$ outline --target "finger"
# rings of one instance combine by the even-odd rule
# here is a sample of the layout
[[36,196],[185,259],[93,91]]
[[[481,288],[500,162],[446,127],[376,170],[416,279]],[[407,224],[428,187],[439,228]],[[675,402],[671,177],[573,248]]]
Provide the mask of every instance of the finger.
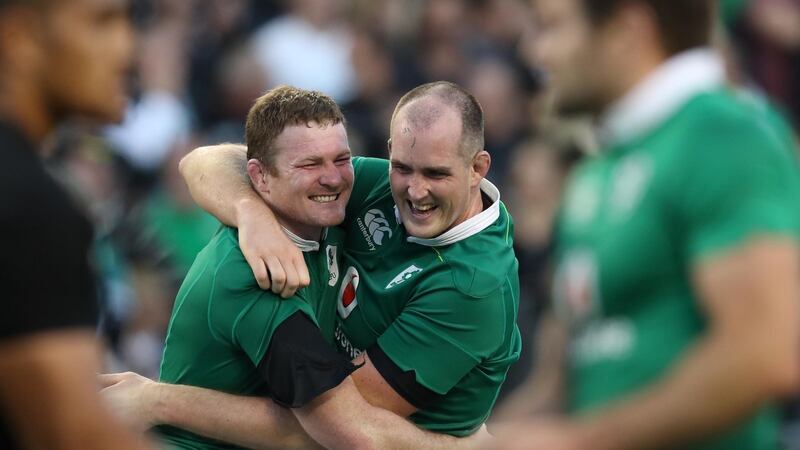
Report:
[[286,272],[286,284],[280,295],[283,298],[288,298],[294,295],[299,287],[299,276],[296,269],[294,265],[290,262],[288,266],[286,266],[288,270]]
[[271,286],[268,270],[264,261],[260,257],[256,257],[250,258],[245,254],[245,258],[249,265],[260,288],[265,290],[269,290]]
[[293,264],[297,272],[299,278],[298,285],[299,288],[305,287],[310,284],[310,277],[308,269],[304,259],[301,253],[300,257],[294,260]]
[[124,373],[114,373],[110,374],[98,374],[97,379],[99,383],[103,388],[111,386],[118,383],[122,381],[124,377]]
[[266,262],[269,273],[269,277],[271,280],[271,289],[273,293],[280,294],[284,289],[286,282],[286,274],[279,260],[275,257],[269,257]]

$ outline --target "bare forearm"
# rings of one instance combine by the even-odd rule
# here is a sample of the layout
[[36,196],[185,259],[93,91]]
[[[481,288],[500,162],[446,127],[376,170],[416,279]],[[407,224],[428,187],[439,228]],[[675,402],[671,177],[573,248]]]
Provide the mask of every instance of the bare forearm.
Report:
[[337,387],[325,393],[303,408],[295,409],[294,412],[309,435],[326,448],[337,449],[407,449],[411,448],[444,449],[477,448],[477,440],[463,439],[422,430],[409,421],[389,411],[372,406],[363,399],[356,389],[352,379],[348,378]]
[[478,442],[468,438],[460,438],[445,434],[439,434],[419,428],[411,422],[385,410],[374,408],[374,411],[370,412],[369,417],[373,419],[367,425],[368,432],[377,438],[377,449],[406,449],[423,448],[431,450],[468,449],[478,448]]
[[199,206],[212,214],[225,224],[233,226],[238,226],[237,214],[240,207],[248,202],[263,204],[263,202],[253,190],[246,172],[246,147],[235,144],[223,144],[215,146],[201,147],[196,149],[182,159],[180,163],[180,171],[189,188],[192,196]]
[[674,447],[723,431],[751,414],[774,394],[769,385],[769,375],[764,373],[758,358],[749,358],[746,351],[738,351],[728,343],[713,338],[700,342],[662,382],[613,406],[583,420],[579,426],[586,442],[592,442],[592,448],[621,450],[628,449]]
[[154,413],[155,422],[174,426],[210,438],[250,448],[262,449],[269,448],[318,448],[317,444],[307,436],[291,411],[282,408],[265,398],[238,396],[192,386],[159,384]]

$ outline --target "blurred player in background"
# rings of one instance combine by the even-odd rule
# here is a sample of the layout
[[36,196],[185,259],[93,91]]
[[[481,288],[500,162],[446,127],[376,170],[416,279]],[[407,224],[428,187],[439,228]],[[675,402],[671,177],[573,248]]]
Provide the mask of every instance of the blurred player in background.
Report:
[[4,0],[0,2],[0,191],[4,197],[0,203],[0,244],[4,256],[0,262],[0,280],[4,288],[0,335],[0,449],[137,449],[146,447],[113,420],[101,403],[95,383],[101,352],[94,333],[97,312],[94,283],[87,260],[92,231],[89,221],[79,212],[63,189],[46,173],[38,153],[43,141],[61,120],[78,115],[103,121],[119,120],[125,104],[125,75],[129,66],[132,38],[127,19],[127,4],[121,0],[22,1]]
[[762,105],[726,86],[722,61],[708,46],[714,8],[709,0],[536,0],[538,54],[549,75],[561,113],[588,112],[597,118],[601,152],[578,168],[571,179],[558,221],[555,288],[556,311],[569,330],[565,407],[576,415],[568,419],[529,419],[498,429],[498,448],[584,449],[700,448],[705,449],[768,449],[777,447],[778,417],[770,403],[800,387],[800,297],[798,251],[800,180],[791,139]]

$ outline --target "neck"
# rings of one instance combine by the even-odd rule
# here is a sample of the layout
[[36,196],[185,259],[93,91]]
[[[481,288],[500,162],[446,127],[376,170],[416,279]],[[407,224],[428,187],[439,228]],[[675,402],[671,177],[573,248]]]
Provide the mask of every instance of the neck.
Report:
[[318,242],[321,240],[323,229],[322,227],[306,225],[295,222],[276,215],[276,218],[279,224],[286,230],[298,237],[305,240]]
[[29,84],[21,81],[12,82],[7,78],[0,88],[0,119],[7,121],[19,127],[28,138],[38,145],[43,141],[55,125],[55,116],[46,106],[46,102],[42,99],[42,95]]
[[639,85],[660,67],[668,58],[663,52],[655,51],[641,52],[636,56],[627,58],[630,63],[628,68],[624,71],[620,70],[622,76],[617,78],[618,82],[617,88],[607,100],[602,109],[603,113],[607,112],[608,108],[626,95]]
[[468,207],[463,217],[455,223],[453,225],[451,228],[468,220],[484,211],[483,196],[480,189],[480,184],[474,188],[472,193],[470,202]]
[[294,220],[281,212],[280,208],[276,208],[270,198],[269,194],[259,191],[258,194],[267,206],[273,213],[277,222],[286,230],[298,237],[305,240],[318,242],[322,239],[323,227],[310,225]]

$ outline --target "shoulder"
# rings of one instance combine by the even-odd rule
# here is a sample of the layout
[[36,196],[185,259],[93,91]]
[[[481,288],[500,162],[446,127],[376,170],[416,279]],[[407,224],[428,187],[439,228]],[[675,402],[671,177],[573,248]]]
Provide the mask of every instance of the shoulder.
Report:
[[39,212],[46,212],[52,221],[51,214],[57,214],[65,208],[61,208],[67,199],[66,192],[46,172],[41,164],[34,155],[18,155],[19,149],[15,149],[10,152],[0,150],[0,191],[14,194],[8,196],[0,204],[0,218],[11,220],[27,220],[33,218]]
[[518,289],[517,262],[513,247],[513,222],[509,213],[501,201],[499,217],[493,224],[477,234],[444,248],[436,249],[443,268],[436,277],[442,282],[449,281],[455,289],[466,298],[475,299],[491,297],[502,295],[509,289]]
[[357,156],[352,157],[352,162],[355,170],[368,171],[388,171],[389,165],[388,159],[380,158]]
[[720,156],[744,151],[751,154],[757,154],[759,158],[769,157],[771,153],[777,152],[777,156],[785,152],[788,142],[784,139],[783,132],[778,126],[773,110],[767,107],[762,99],[756,96],[743,94],[730,89],[722,89],[709,93],[703,94],[693,101],[679,119],[682,140],[685,145],[676,147],[683,150],[683,156],[693,158],[708,156]]
[[355,183],[357,188],[359,183],[371,185],[382,182],[388,184],[389,180],[388,172],[389,168],[389,161],[385,159],[365,157],[353,157],[352,162],[354,170]]
[[[387,232],[384,228],[393,228],[389,222],[394,222],[393,215],[394,203],[391,196],[391,190],[389,182],[388,161],[383,159],[357,157],[353,159],[354,173],[354,183],[350,199],[347,205],[346,216],[349,222],[345,225],[350,233],[363,233],[369,242],[369,246],[373,248],[372,241],[376,239],[380,241],[384,238],[383,234],[394,234],[390,231]],[[379,229],[382,231],[381,236],[372,237]]]
[[197,270],[202,270],[203,274],[213,279],[213,289],[215,293],[221,292],[226,293],[258,290],[258,285],[246,260],[238,244],[238,231],[233,227],[221,226],[209,242],[198,255],[190,270],[190,274]]
[[678,196],[677,202],[682,203],[687,195],[692,196],[697,189],[707,190],[712,186],[720,186],[719,193],[739,191],[741,189],[723,189],[749,183],[774,182],[793,184],[797,169],[797,162],[792,141],[788,139],[771,112],[758,103],[738,95],[733,90],[724,89],[699,96],[673,119],[673,123],[665,129],[661,140],[666,188],[665,193],[668,197]]

